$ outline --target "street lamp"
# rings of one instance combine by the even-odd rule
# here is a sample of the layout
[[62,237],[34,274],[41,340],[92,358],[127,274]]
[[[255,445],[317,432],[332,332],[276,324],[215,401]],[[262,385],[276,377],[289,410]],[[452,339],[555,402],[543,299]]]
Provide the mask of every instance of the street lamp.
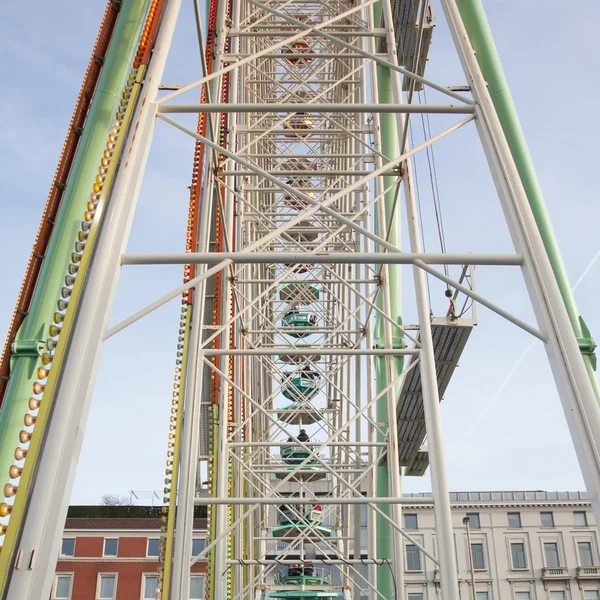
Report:
[[469,556],[471,576],[472,594],[472,600],[477,600],[475,584],[475,579],[474,564],[473,560],[471,540],[470,531],[470,520],[468,516],[463,517],[463,523],[466,529],[468,550]]

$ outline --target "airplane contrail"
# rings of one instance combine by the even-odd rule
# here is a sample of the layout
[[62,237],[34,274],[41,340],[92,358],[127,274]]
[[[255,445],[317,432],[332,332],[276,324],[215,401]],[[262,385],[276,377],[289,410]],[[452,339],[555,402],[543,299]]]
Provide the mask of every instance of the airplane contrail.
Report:
[[[534,339],[527,347],[516,361],[511,370],[498,389],[476,419],[466,436],[472,434],[500,397],[508,385],[531,350],[539,340]],[[573,290],[576,290],[594,266],[600,257],[600,248],[586,267],[573,286]]]

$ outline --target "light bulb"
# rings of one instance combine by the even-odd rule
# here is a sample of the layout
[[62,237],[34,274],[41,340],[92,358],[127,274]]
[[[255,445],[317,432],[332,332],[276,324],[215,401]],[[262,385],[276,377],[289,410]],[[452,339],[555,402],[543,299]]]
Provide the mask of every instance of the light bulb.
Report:
[[43,353],[41,357],[41,361],[43,365],[47,365],[51,364],[53,358],[50,354],[46,353]]
[[6,503],[1,503],[0,506],[0,517],[4,517],[8,516],[11,512],[12,510],[12,506]]
[[55,312],[53,316],[53,321],[55,324],[59,324],[63,322],[64,320],[64,316],[62,313],[58,312]]
[[30,441],[31,437],[31,433],[28,432],[24,430],[21,430],[20,434],[19,432],[19,437],[20,443],[24,444]]
[[18,487],[12,484],[8,483],[4,485],[4,489],[3,489],[5,497],[10,497],[14,496],[17,492]]
[[76,275],[78,271],[79,267],[79,265],[75,264],[69,264],[68,269],[67,269],[69,274],[72,275]]
[[18,465],[12,465],[9,469],[9,477],[12,479],[16,479],[20,477],[22,472],[22,468],[17,466]]
[[33,411],[38,409],[41,403],[42,402],[38,399],[32,397],[32,398],[29,399],[29,404],[28,402],[29,408],[32,412]]
[[23,448],[19,447],[18,446],[15,450],[14,455],[15,459],[19,461],[24,460],[27,454],[27,450]]
[[45,388],[45,385],[39,382],[35,382],[33,385],[33,393],[36,395],[42,394]]
[[28,413],[24,416],[24,423],[26,427],[30,427],[34,425],[36,421],[36,416],[35,416]]
[[64,299],[59,299],[57,303],[57,307],[59,311],[66,311],[68,307],[68,301],[62,300]]
[[49,369],[48,369],[41,367],[37,369],[37,375],[38,379],[45,379],[48,377],[49,373]]

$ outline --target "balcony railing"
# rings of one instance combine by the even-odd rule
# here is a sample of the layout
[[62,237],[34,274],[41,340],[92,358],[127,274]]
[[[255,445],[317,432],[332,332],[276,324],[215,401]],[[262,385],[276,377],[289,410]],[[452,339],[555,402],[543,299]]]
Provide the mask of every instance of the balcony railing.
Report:
[[600,579],[600,566],[587,566],[583,567],[577,567],[577,577],[580,579]]
[[567,567],[543,567],[542,570],[542,579],[570,579]]

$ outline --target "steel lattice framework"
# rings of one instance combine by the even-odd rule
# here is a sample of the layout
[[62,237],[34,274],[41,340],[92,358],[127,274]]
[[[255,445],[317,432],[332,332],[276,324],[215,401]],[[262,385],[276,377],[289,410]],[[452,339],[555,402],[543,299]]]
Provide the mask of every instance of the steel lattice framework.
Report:
[[[212,0],[205,32],[197,2],[194,6],[204,74],[200,80],[165,90],[161,82],[182,0],[150,3],[140,43],[109,138],[62,294],[50,340],[35,392],[29,419],[13,469],[3,505],[5,546],[0,554],[3,599],[20,600],[47,597],[102,347],[105,340],[172,299],[182,298],[168,453],[158,598],[189,599],[191,565],[207,557],[206,595],[212,600],[259,600],[263,598],[404,598],[404,553],[407,543],[438,566],[443,598],[459,599],[439,404],[475,322],[475,304],[491,310],[545,343],[594,509],[598,515],[600,415],[591,365],[593,346],[565,286],[540,206],[536,203],[500,105],[490,97],[493,58],[478,11],[462,0],[440,0],[469,84],[459,92],[424,78],[425,52],[431,38],[432,10],[425,0]],[[423,252],[411,157],[463,127],[477,128],[517,253],[508,255]],[[156,123],[159,119],[196,140],[186,254],[124,254]],[[184,264],[184,284],[111,329],[106,329],[121,265]],[[521,268],[536,313],[538,325],[527,324],[473,289],[474,265]],[[401,468],[407,476],[431,469],[438,553],[432,554],[402,528]],[[444,116],[447,127],[411,149],[408,143],[408,120],[417,113]],[[402,324],[400,265],[411,265],[418,325]],[[210,543],[200,555],[192,557],[193,517],[196,506],[208,506]],[[447,286],[451,310],[432,319],[425,274]],[[414,95],[424,87],[434,90],[440,104],[416,104]],[[471,311],[458,317],[452,309],[463,298],[473,302]],[[199,114],[196,131],[182,124],[179,114]],[[462,275],[453,280],[439,265],[461,265]],[[402,246],[399,235],[404,215],[410,239]],[[179,103],[199,93],[200,103]]]

